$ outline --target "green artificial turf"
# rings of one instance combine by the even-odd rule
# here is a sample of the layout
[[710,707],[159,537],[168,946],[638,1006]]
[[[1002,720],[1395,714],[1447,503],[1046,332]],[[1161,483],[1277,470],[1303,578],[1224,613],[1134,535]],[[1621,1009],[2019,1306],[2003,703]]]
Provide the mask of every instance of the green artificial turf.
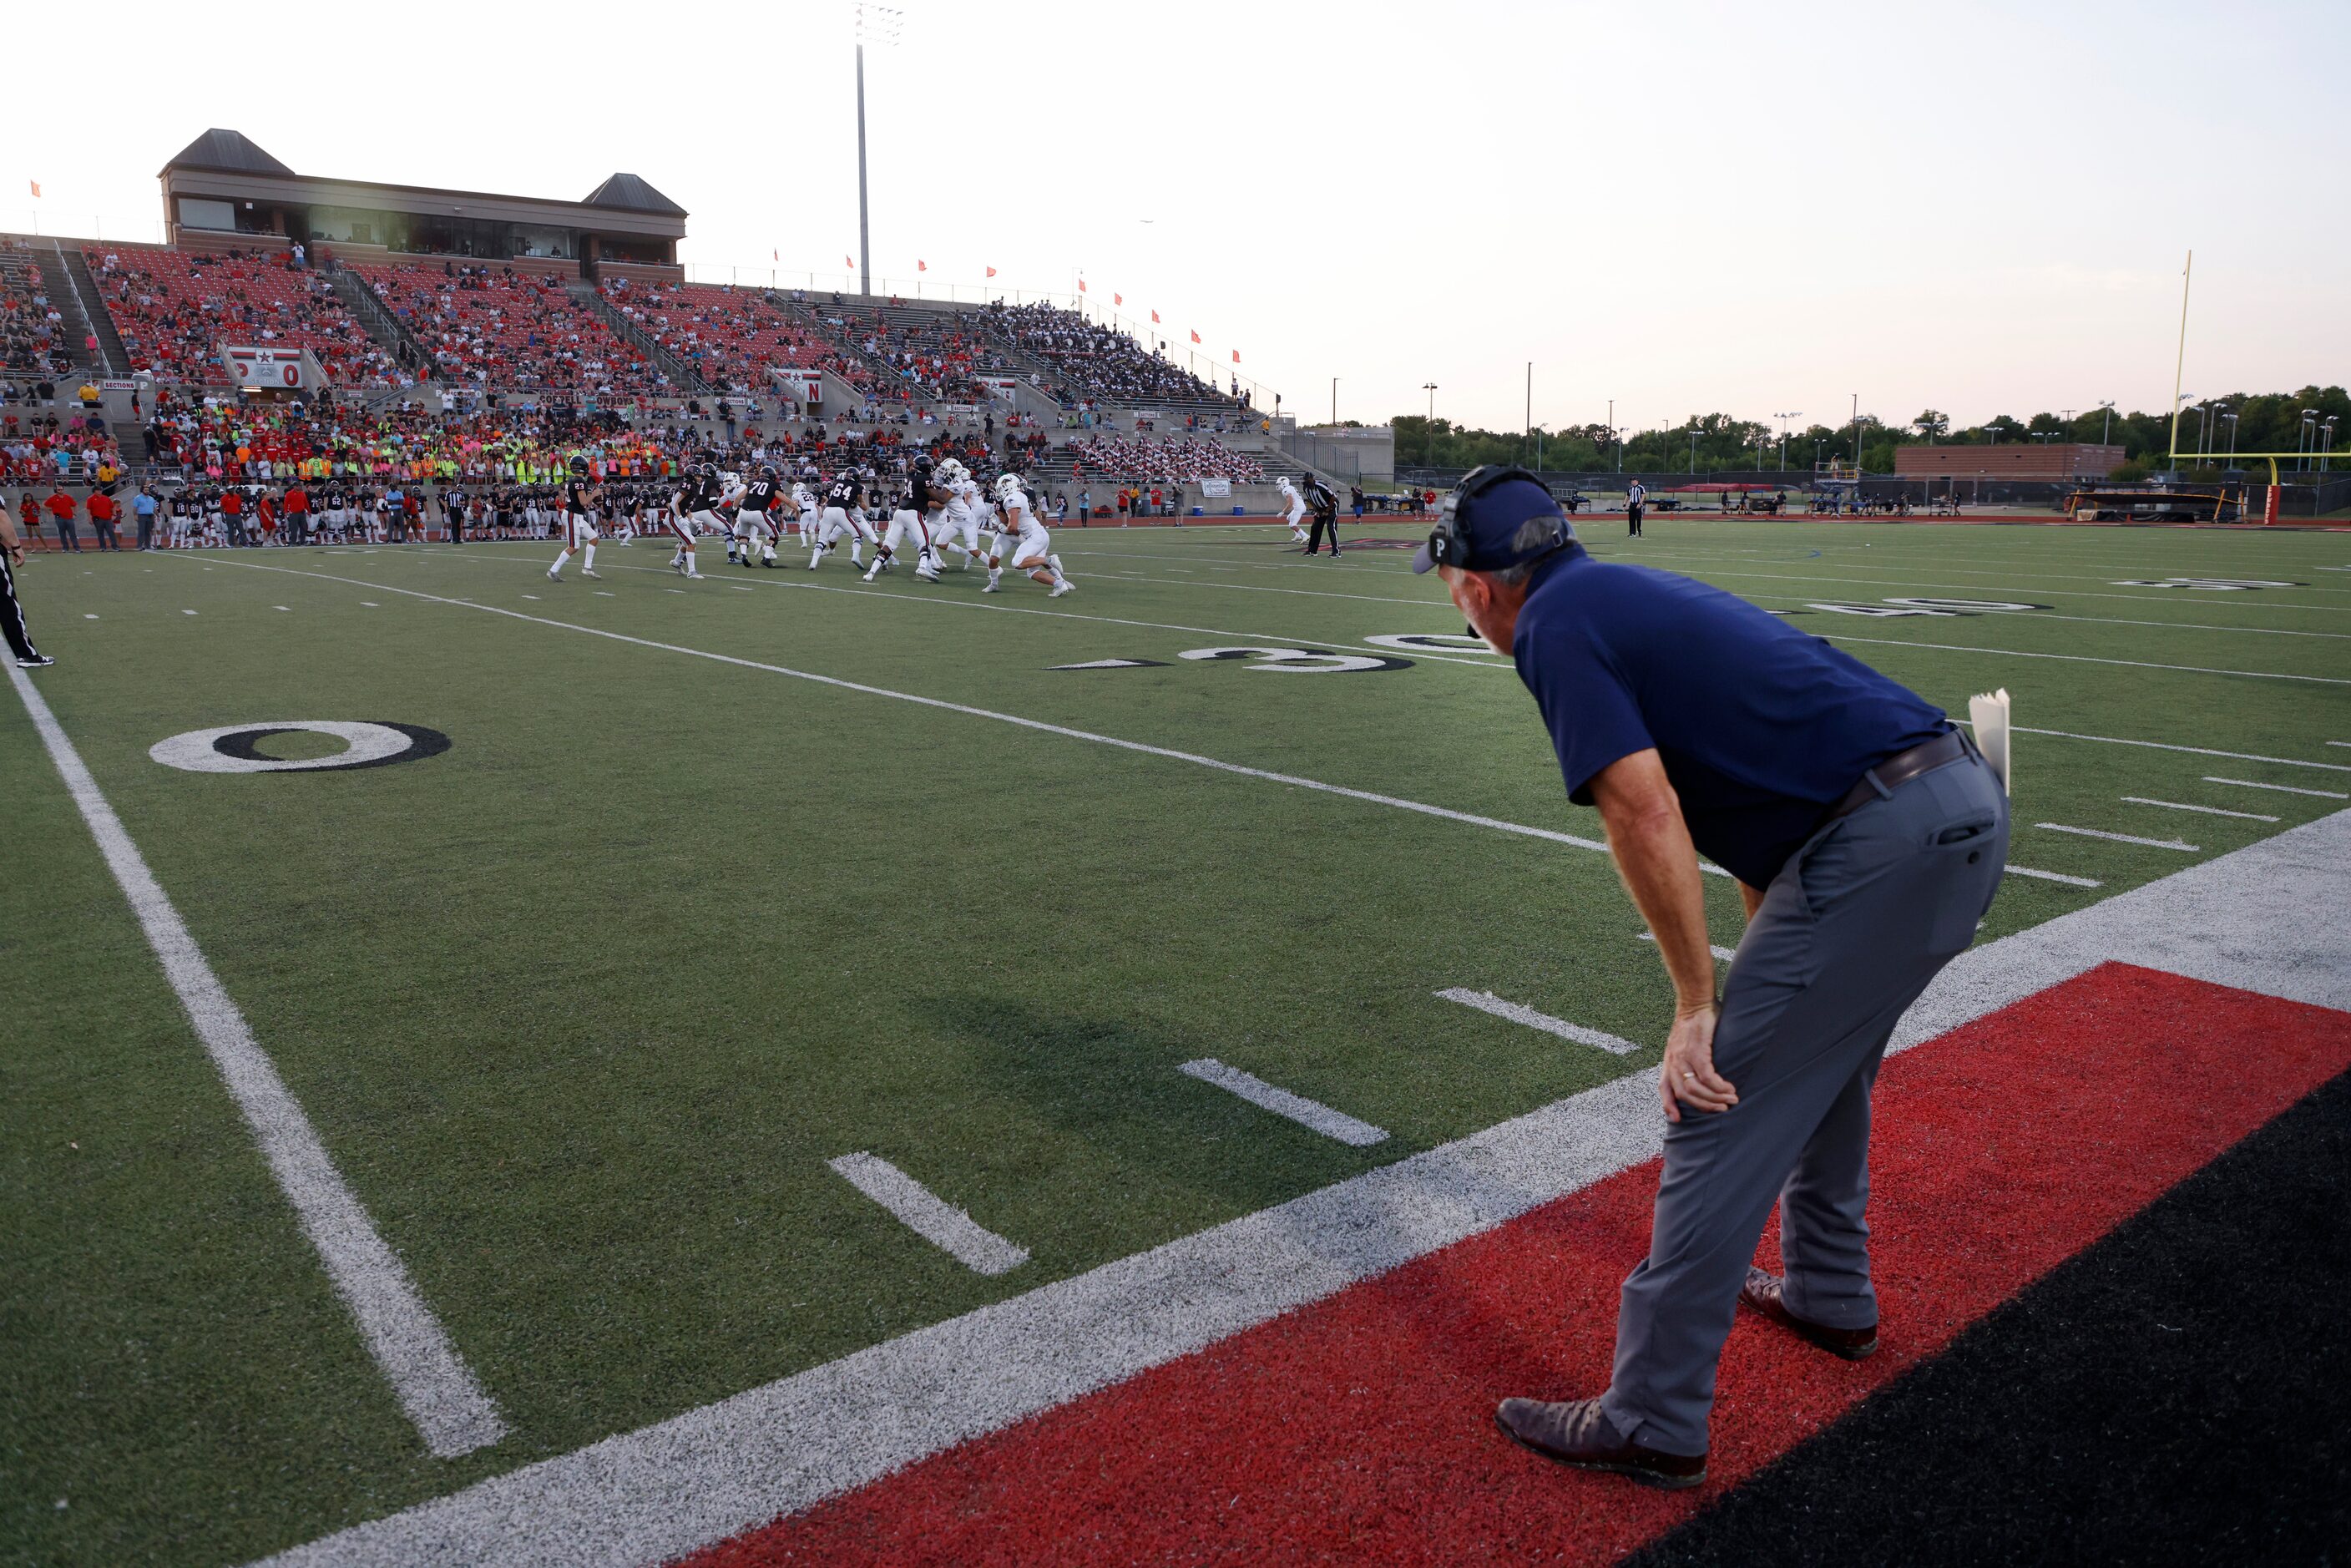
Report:
[[[1459,620],[1399,549],[1302,560],[1264,528],[1057,531],[1080,592],[1051,602],[1023,579],[982,597],[977,575],[859,588],[845,566],[671,577],[656,542],[599,551],[605,581],[547,582],[545,544],[40,558],[22,575],[47,700],[354,1188],[513,1429],[499,1445],[452,1462],[431,1459],[364,1351],[13,695],[0,705],[0,782],[13,806],[0,866],[20,895],[6,930],[0,1289],[0,1558],[65,1563],[239,1560],[662,1417],[1393,1161],[1656,1061],[1670,993],[1603,853],[882,695],[904,694],[1593,840],[1596,815],[1568,805],[1531,705],[1500,660],[1453,654],[1377,673],[1307,675],[1179,654],[1245,644],[1373,652],[1371,635],[1460,632]],[[1693,573],[1785,612],[1961,716],[1970,693],[2007,685],[2022,726],[2335,764],[2336,771],[2029,735],[2020,737],[2013,862],[2104,884],[2008,880],[1984,936],[2018,930],[2340,807],[2337,800],[2208,784],[2206,775],[2349,791],[2351,543],[2325,534],[1655,521],[1640,542],[1587,524],[1596,551]],[[198,727],[308,719],[397,721],[445,733],[447,752],[400,766],[311,773],[200,776],[155,765],[150,746]],[[874,1152],[1032,1254],[1000,1278],[971,1273],[850,1187],[825,1162]],[[1335,1144],[1175,1071],[1209,1055],[1390,1131],[1366,1149]],[[1436,998],[1456,985],[1488,990],[1639,1044],[1617,1058]],[[1928,595],[2045,606],[1949,618],[1853,616],[1814,607]],[[2122,586],[2178,576],[2295,582],[2243,591]],[[2197,845],[2182,852],[2054,833],[2043,821]],[[1736,890],[1709,878],[1715,941],[1738,941]],[[2127,795],[2274,815],[2277,824],[2125,803]],[[288,735],[263,748],[293,758],[332,747]],[[1146,668],[1051,669],[1117,657]]]

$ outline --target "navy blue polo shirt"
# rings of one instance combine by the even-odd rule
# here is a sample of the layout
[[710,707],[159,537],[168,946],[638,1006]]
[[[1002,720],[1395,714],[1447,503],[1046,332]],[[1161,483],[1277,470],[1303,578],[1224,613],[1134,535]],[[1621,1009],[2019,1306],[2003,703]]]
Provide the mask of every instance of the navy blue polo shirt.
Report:
[[1572,800],[1589,805],[1591,778],[1625,756],[1656,747],[1698,850],[1752,887],[1763,888],[1869,767],[1949,730],[1943,711],[1843,652],[1730,593],[1686,577],[1642,566],[1597,561],[1573,545],[1562,557],[1539,568],[1518,620],[1512,651],[1517,670],[1543,713]]

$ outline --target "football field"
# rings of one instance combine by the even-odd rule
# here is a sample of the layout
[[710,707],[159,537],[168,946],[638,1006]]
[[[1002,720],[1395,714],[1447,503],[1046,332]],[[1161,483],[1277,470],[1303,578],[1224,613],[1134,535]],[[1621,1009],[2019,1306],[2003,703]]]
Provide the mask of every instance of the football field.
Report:
[[[1056,530],[1075,594],[966,572],[862,585],[844,563],[737,570],[705,542],[705,581],[678,579],[658,540],[598,549],[599,580],[547,580],[551,543],[41,556],[19,578],[37,641],[59,660],[0,704],[6,836],[4,1270],[0,1560],[72,1563],[240,1562],[317,1541],[1277,1207],[1656,1068],[1672,997],[1589,811],[1566,801],[1544,731],[1509,664],[1468,642],[1437,580],[1408,572],[1413,528],[1353,526],[1341,559],[1305,559],[1266,527]],[[1594,553],[1698,576],[1790,617],[1964,718],[1970,694],[2007,688],[2018,735],[2011,868],[1980,938],[2028,932],[2343,810],[2351,800],[2351,534],[1658,519],[1635,541],[1612,517],[1578,522]],[[342,751],[316,724],[405,727],[377,766],[269,769]],[[1708,878],[1713,939],[1728,956],[1740,937],[1736,886]],[[2346,925],[2343,906],[2279,915]]]

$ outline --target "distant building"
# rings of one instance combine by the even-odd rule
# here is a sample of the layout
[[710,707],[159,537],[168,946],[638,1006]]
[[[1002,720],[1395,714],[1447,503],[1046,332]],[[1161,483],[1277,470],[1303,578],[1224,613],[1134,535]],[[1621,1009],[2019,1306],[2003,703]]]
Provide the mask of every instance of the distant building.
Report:
[[2100,444],[2038,442],[2021,444],[1971,445],[1905,445],[1896,448],[1895,474],[1897,477],[1915,479],[2017,480],[2063,481],[2105,478],[2125,461],[2125,448]]
[[545,271],[619,270],[652,277],[676,277],[676,243],[684,237],[686,213],[636,174],[614,173],[581,201],[572,202],[299,175],[237,131],[214,129],[199,137],[159,172],[169,243],[193,249],[330,247],[349,259],[384,259],[415,254],[504,262],[528,258]]

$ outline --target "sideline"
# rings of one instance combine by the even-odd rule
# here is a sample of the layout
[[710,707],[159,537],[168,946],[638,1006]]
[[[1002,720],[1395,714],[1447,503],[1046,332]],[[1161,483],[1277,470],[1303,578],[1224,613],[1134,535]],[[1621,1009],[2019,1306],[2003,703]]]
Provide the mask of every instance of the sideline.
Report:
[[505,1423],[329,1155],[318,1134],[209,964],[57,721],[26,674],[11,665],[9,673],[37,730],[203,1043],[338,1291],[354,1316],[368,1349],[434,1455],[449,1459],[496,1443],[507,1433]]

